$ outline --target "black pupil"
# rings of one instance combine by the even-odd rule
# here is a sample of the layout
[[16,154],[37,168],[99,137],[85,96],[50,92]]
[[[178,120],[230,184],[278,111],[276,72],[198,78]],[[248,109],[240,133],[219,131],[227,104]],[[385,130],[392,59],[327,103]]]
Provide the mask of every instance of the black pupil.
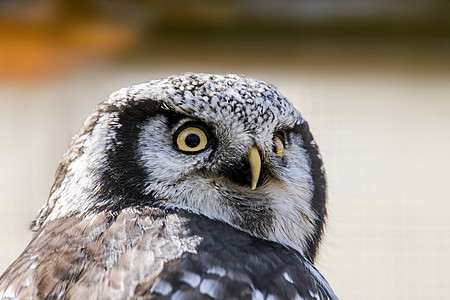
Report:
[[187,135],[185,139],[185,142],[188,147],[193,148],[197,147],[200,143],[200,138],[197,134],[191,133]]

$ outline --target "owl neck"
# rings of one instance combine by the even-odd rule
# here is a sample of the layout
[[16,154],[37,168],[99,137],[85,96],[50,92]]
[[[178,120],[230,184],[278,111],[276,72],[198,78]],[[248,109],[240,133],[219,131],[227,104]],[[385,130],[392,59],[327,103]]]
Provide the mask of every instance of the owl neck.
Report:
[[99,172],[107,163],[107,157],[108,145],[110,145],[114,137],[107,125],[112,116],[108,114],[98,114],[91,115],[85,122],[77,136],[75,136],[68,150],[64,155],[60,163],[56,172],[56,178],[51,190],[47,203],[41,208],[31,226],[32,231],[38,231],[48,221],[74,214],[82,214],[88,211],[94,207],[96,203],[103,201],[112,195],[105,195],[100,198],[101,175]]
[[[145,195],[143,186],[146,176],[145,172],[135,158],[137,136],[140,131],[137,125],[149,112],[137,114],[129,114],[112,105],[106,105],[98,107],[95,113],[87,119],[77,136],[75,136],[68,150],[61,161],[56,173],[56,178],[51,190],[49,198],[46,204],[39,212],[31,227],[33,231],[39,230],[47,221],[73,214],[79,215],[107,210],[120,210],[126,207],[153,201],[150,195]],[[147,108],[157,110],[159,106],[155,103],[155,108]]]

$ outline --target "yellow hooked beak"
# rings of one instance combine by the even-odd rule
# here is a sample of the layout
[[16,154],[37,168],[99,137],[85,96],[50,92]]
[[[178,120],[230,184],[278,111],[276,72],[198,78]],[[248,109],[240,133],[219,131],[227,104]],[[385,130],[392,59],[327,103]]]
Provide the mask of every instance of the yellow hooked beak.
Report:
[[250,165],[251,171],[251,189],[255,191],[258,182],[261,170],[261,158],[258,150],[256,146],[254,146],[250,148],[248,155],[248,160]]

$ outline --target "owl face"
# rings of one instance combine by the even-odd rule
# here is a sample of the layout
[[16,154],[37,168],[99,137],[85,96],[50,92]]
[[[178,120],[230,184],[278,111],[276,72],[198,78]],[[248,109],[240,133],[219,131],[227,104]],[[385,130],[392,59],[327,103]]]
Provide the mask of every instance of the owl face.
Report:
[[72,213],[88,215],[106,209],[113,212],[132,205],[147,205],[184,209],[222,221],[253,235],[289,246],[312,258],[320,238],[325,215],[325,179],[319,152],[306,123],[292,105],[273,86],[250,78],[233,75],[186,74],[130,87],[118,91],[96,109],[73,142],[58,170],[56,181],[47,204],[41,211],[36,222],[37,229],[48,220]]

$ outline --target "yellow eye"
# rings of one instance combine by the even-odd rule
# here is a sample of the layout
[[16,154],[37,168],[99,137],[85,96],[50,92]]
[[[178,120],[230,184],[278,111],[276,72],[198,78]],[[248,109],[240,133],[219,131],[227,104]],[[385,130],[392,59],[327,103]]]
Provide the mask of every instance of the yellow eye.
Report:
[[284,154],[284,142],[282,137],[278,135],[276,135],[273,140],[274,142],[276,155],[280,158],[282,158]]
[[187,152],[197,152],[202,150],[206,148],[208,141],[207,135],[200,127],[188,127],[184,129],[180,132],[176,138],[176,142],[178,149]]

